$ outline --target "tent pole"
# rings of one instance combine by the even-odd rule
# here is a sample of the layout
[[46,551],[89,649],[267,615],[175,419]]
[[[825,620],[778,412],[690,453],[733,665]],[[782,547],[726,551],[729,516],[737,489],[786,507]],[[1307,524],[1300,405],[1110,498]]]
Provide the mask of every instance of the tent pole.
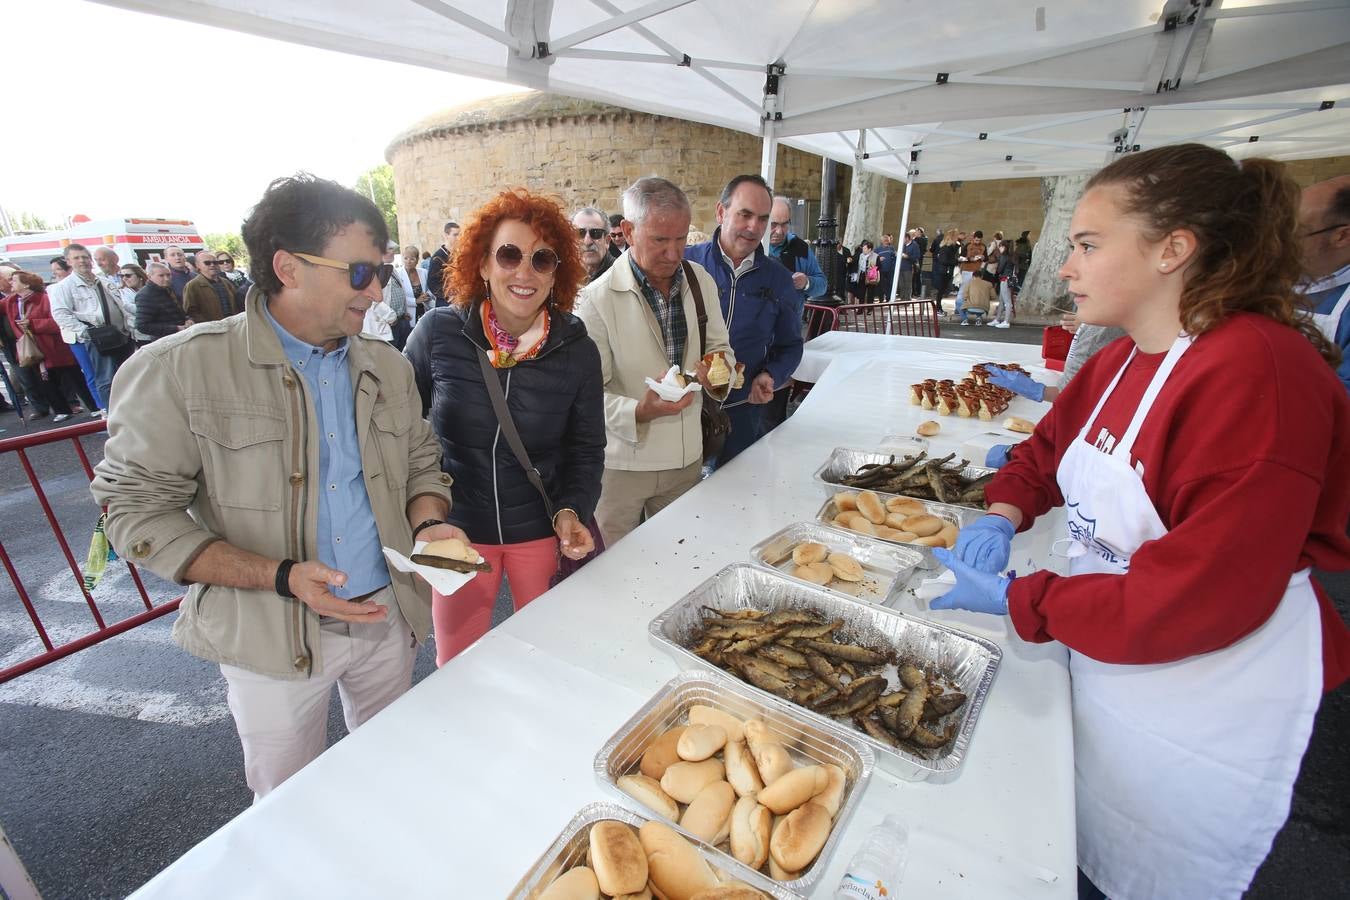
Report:
[[901,261],[906,243],[906,235],[913,185],[912,176],[907,175],[905,182],[905,193],[899,230],[896,236],[897,247],[899,251],[893,275],[893,280],[890,290],[890,298],[893,299],[897,296],[899,280],[901,276]]
[[760,176],[772,187],[775,181],[776,173],[776,161],[778,145],[777,127],[774,123],[764,122]]

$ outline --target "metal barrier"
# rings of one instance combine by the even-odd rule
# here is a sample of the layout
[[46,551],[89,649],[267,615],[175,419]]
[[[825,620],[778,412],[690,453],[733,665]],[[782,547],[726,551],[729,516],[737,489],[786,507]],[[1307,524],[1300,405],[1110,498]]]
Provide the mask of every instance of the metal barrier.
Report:
[[878,334],[932,337],[940,337],[940,325],[938,303],[932,300],[912,300],[895,302],[855,304],[839,306],[837,330]]
[[90,633],[61,645],[54,644],[2,541],[0,541],[0,559],[46,651],[0,671],[0,684],[143,624],[178,609],[182,596],[155,606],[150,600],[136,567],[123,559],[144,605],[145,611],[108,625],[89,589],[85,588],[82,572],[26,451],[36,447],[68,440],[72,444],[89,480],[93,479],[94,473],[80,438],[106,430],[106,422],[98,420],[8,439],[0,440],[0,461],[7,454],[14,454],[23,468],[79,590],[88,606],[95,628]]
[[835,330],[838,322],[838,314],[837,307],[821,304],[805,303],[804,308],[804,339],[809,340],[825,332]]

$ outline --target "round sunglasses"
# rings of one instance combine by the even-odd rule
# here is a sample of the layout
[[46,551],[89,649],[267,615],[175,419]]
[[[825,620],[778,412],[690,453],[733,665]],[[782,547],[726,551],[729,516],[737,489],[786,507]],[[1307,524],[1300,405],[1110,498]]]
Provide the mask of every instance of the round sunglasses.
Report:
[[[554,251],[548,248],[540,248],[533,253],[530,258],[530,263],[534,271],[542,275],[551,275],[557,268],[561,260]],[[520,266],[524,257],[523,251],[514,244],[506,243],[498,247],[493,255],[498,265],[507,270],[514,270]]]
[[349,276],[349,283],[353,290],[365,290],[377,277],[382,288],[387,285],[393,273],[392,264],[359,262],[349,263],[301,252],[287,251],[308,264],[346,270]]

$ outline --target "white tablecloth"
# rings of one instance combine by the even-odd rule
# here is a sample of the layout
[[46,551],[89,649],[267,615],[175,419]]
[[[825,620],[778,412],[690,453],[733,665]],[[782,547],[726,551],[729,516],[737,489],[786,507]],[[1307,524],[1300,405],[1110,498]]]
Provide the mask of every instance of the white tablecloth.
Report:
[[[648,621],[727,563],[747,560],[750,546],[792,521],[810,520],[824,498],[809,476],[835,446],[872,447],[884,434],[905,433],[934,414],[908,404],[908,384],[926,377],[959,377],[971,363],[993,358],[1028,363],[1026,347],[887,337],[880,351],[871,335],[828,335],[841,348],[802,407],[789,421],[560,586],[520,612],[270,795],[198,845],[143,888],[138,897],[502,897],[579,808],[594,799],[614,799],[593,776],[592,759],[607,738],[679,668],[647,635]],[[910,860],[902,897],[1074,897],[1076,893],[1072,737],[1065,651],[1058,645],[1029,646],[1014,637],[1004,618],[908,610],[998,640],[1005,654],[962,770],[949,782],[904,783],[879,767],[815,894],[828,898],[868,829],[889,813],[899,813],[911,826]],[[1014,565],[1044,565],[1055,522],[1050,520],[1014,542]],[[990,425],[947,416],[932,449],[943,452]],[[1045,407],[1019,399],[1010,413],[1037,419]]]

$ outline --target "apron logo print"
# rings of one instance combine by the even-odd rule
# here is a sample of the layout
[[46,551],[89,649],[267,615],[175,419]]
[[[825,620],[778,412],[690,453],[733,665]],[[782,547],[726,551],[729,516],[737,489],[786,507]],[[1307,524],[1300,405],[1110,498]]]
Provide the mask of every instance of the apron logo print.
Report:
[[1079,503],[1070,503],[1065,507],[1070,514],[1067,526],[1070,535],[1073,539],[1099,555],[1107,562],[1128,569],[1128,560],[1118,554],[1111,548],[1095,538],[1096,519],[1086,517],[1079,510]]

